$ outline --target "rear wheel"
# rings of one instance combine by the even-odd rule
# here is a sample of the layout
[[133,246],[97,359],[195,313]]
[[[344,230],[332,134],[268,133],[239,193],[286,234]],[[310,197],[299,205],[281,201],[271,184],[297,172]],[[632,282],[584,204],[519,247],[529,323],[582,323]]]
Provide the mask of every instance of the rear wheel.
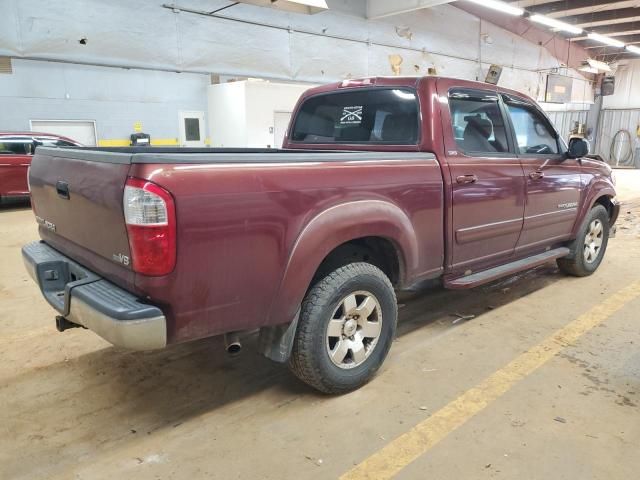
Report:
[[356,389],[370,380],[386,358],[395,333],[397,320],[397,305],[394,291],[390,281],[380,269],[368,263],[353,263],[336,269],[317,282],[308,292],[303,302],[289,367],[301,380],[324,393],[342,393]]
[[570,275],[582,277],[590,275],[596,271],[602,261],[607,247],[610,229],[608,211],[601,205],[597,205],[591,209],[586,217],[576,239],[571,246],[572,251],[570,257],[558,259],[557,263],[561,271]]

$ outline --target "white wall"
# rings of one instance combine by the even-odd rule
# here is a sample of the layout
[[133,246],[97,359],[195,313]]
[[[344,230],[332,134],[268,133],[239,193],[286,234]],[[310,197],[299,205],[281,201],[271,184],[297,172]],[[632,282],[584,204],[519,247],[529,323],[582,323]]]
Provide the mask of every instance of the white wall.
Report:
[[263,147],[269,145],[280,149],[281,145],[274,145],[274,134],[271,130],[274,126],[274,112],[278,111],[285,112],[291,112],[301,94],[313,85],[280,84],[267,82],[247,82],[246,98],[247,110],[247,147]]
[[[523,91],[537,98],[542,98],[545,72],[561,65],[546,49],[450,5],[444,5],[372,21],[366,19],[366,2],[362,0],[328,0],[330,11],[312,15],[295,14],[244,4],[237,5],[220,12],[226,18],[210,17],[162,7],[164,0],[109,0],[66,0],[62,3],[39,0],[2,0],[5,15],[0,16],[0,55],[48,58],[69,61],[235,75],[324,83],[351,77],[392,74],[388,55],[400,55],[402,59],[401,75],[424,75],[429,67],[435,67],[440,75],[482,80],[490,64],[497,63],[504,67],[502,85]],[[179,7],[208,12],[230,4],[222,0],[181,0]],[[412,35],[401,37],[396,28],[408,29]],[[78,39],[87,37],[87,45],[79,45]],[[570,71],[571,76],[582,78],[576,71]],[[488,37],[494,41],[488,44],[481,39]]]
[[291,112],[301,94],[313,85],[309,84],[286,84],[263,81],[250,80],[210,85],[208,88],[209,124],[209,136],[213,147],[281,147],[274,144],[274,134],[271,130],[274,126],[274,112],[279,111]]
[[13,74],[0,74],[0,130],[29,130],[29,120],[92,120],[96,122],[98,142],[127,141],[134,128],[135,122],[142,122],[143,131],[152,135],[152,141],[177,146],[179,118],[177,113],[182,110],[195,110],[204,111],[206,107],[206,90],[209,79],[208,75],[93,66],[54,62],[12,59]]
[[247,133],[244,127],[246,123],[246,82],[231,82],[221,84],[209,85],[207,89],[208,101],[208,119],[209,137],[212,147],[246,147]]
[[[24,128],[30,118],[97,119],[99,138],[126,138],[135,121],[142,121],[144,130],[168,143],[176,140],[177,110],[203,110],[209,74],[266,78],[320,84],[348,78],[393,74],[389,56],[401,56],[400,75],[424,75],[433,67],[439,75],[482,80],[493,62],[504,67],[500,85],[522,91],[539,100],[543,99],[547,73],[555,69],[574,78],[572,105],[542,105],[547,110],[585,110],[593,99],[591,86],[578,72],[566,69],[545,48],[448,4],[373,21],[366,20],[366,0],[327,0],[331,10],[315,15],[294,14],[240,3],[220,13],[224,18],[202,16],[182,10],[163,8],[164,0],[66,0],[60,3],[43,0],[0,0],[0,54],[14,57],[15,74],[0,76],[0,96],[6,107],[0,110],[0,127],[11,129]],[[268,145],[268,128],[273,122],[271,108],[252,115],[249,138],[229,125],[245,124],[246,107],[240,108],[237,90],[229,99],[209,95],[209,116],[219,127],[208,126],[214,143],[217,136],[235,145]],[[180,0],[179,7],[208,12],[230,4],[225,0]],[[63,63],[23,60],[19,58],[56,60]],[[96,65],[127,67],[132,69],[110,68]],[[398,29],[411,33],[400,37]],[[260,104],[261,95],[251,105]],[[77,41],[86,37],[85,46]],[[251,93],[244,92],[244,103]]]

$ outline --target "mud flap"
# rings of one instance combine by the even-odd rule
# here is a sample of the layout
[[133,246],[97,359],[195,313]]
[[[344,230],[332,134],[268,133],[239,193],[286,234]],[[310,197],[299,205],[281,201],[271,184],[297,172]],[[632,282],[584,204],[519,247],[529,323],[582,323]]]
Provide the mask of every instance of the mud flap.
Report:
[[266,357],[275,362],[280,363],[287,363],[291,354],[300,312],[299,309],[292,322],[288,324],[279,325],[268,327],[262,327],[259,332],[258,347],[258,351]]

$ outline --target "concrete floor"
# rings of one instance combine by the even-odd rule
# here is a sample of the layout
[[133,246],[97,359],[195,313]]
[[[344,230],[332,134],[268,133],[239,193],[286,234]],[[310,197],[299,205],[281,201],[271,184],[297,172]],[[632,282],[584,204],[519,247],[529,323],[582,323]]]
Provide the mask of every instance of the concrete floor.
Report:
[[[604,264],[593,277],[578,279],[562,276],[553,264],[471,291],[432,290],[401,294],[399,334],[385,365],[375,380],[359,391],[338,398],[318,395],[292,377],[285,368],[273,364],[254,353],[255,337],[245,337],[246,350],[238,359],[225,357],[220,339],[209,339],[150,353],[134,353],[116,349],[88,331],[55,332],[52,312],[24,271],[19,254],[20,245],[36,238],[35,223],[29,208],[6,208],[0,211],[0,323],[0,479],[101,479],[240,478],[245,479],[338,478],[372,455],[385,456],[383,448],[407,432],[422,453],[398,472],[397,478],[614,479],[636,478],[640,467],[640,330],[637,324],[640,295],[630,296],[609,316],[599,305],[640,278],[640,199],[640,171],[619,171],[617,177],[625,205],[617,238],[611,240]],[[497,372],[558,330],[590,316],[593,311],[604,320],[574,341],[561,343],[550,360],[520,378],[509,377],[503,392],[495,398],[476,397],[468,402],[470,389]],[[447,420],[439,442],[427,449],[411,428],[442,416],[453,405],[458,423]],[[359,469],[344,478],[367,478]],[[476,315],[471,321],[460,321],[456,315]]]

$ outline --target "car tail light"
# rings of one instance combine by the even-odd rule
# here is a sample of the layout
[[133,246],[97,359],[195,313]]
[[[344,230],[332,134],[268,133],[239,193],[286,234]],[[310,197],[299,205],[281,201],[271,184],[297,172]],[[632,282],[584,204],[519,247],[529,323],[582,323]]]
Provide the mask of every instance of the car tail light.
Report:
[[176,223],[174,202],[170,193],[161,187],[149,181],[135,178],[128,178],[124,190],[123,206],[125,219],[129,240],[131,260],[134,271],[143,275],[156,276],[165,275],[173,271],[176,261]]

